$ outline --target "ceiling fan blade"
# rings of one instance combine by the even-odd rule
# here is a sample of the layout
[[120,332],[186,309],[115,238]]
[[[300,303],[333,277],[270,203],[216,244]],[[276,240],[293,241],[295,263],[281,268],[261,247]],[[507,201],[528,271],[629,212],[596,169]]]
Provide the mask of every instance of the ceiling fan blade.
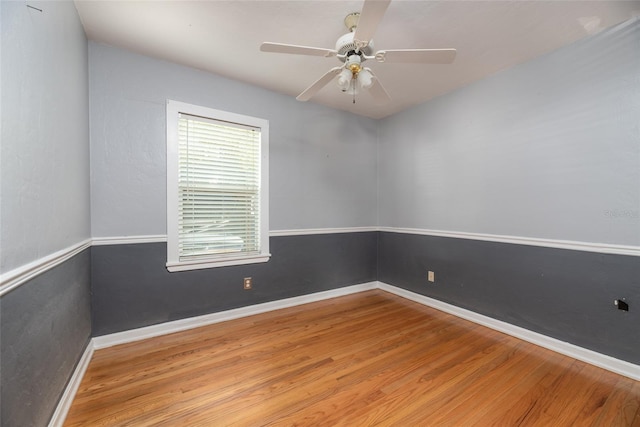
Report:
[[456,49],[402,49],[400,50],[384,50],[376,52],[375,59],[379,62],[414,63],[439,64],[447,64],[452,63],[456,55]]
[[369,91],[373,98],[376,104],[383,104],[392,100],[389,95],[375,74],[371,70],[370,68],[364,68],[371,73],[372,77],[372,84]]
[[385,13],[391,0],[365,0],[354,35],[354,41],[359,48],[367,46],[369,42],[373,37],[377,28]]
[[307,101],[326,85],[338,74],[340,73],[343,67],[339,66],[331,69],[299,95],[295,98],[299,101]]
[[264,52],[268,52],[292,54],[328,57],[335,56],[338,52],[332,49],[330,49],[286,44],[265,42],[261,44],[260,50]]

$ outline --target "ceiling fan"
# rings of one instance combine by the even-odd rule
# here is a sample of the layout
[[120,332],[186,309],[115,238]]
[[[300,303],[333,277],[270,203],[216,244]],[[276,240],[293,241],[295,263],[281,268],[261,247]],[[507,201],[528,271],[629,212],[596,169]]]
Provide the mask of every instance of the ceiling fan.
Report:
[[359,89],[368,89],[376,103],[384,103],[390,100],[390,96],[370,68],[362,66],[366,60],[375,60],[381,63],[406,63],[449,64],[455,59],[456,49],[411,49],[381,50],[374,53],[373,42],[372,38],[391,0],[365,0],[362,11],[348,14],[343,22],[350,32],[338,38],[335,49],[330,49],[269,42],[264,42],[259,49],[264,52],[282,53],[315,56],[337,57],[344,64],[332,68],[295,98],[300,101],[307,101],[338,75],[337,83],[341,91],[355,95]]

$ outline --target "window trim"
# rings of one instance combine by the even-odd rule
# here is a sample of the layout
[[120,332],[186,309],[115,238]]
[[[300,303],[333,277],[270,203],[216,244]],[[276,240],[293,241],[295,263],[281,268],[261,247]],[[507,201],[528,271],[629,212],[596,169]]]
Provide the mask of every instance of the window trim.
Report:
[[[166,106],[167,185],[167,260],[166,267],[170,272],[267,262],[271,255],[269,251],[269,156],[268,151],[269,143],[269,120],[214,109],[167,99]],[[187,114],[259,128],[261,133],[260,172],[260,249],[259,254],[217,255],[196,260],[180,261],[178,249],[178,191],[178,121],[179,113]]]

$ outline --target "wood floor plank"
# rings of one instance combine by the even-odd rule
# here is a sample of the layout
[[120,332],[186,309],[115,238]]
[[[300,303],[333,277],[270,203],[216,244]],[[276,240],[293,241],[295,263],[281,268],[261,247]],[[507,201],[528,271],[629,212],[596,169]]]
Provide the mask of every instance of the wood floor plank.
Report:
[[500,426],[555,425],[631,426],[640,424],[640,385],[632,380],[387,293],[375,290],[262,314],[96,351],[83,379],[64,425],[69,426],[146,426],[169,425],[192,426],[346,426],[377,425]]
[[494,399],[494,405],[498,405],[499,407],[483,416],[477,418],[476,424],[480,426],[518,426],[523,425],[524,420],[532,409],[545,399],[548,394],[549,388],[557,378],[559,376],[570,367],[574,360],[549,351],[544,356],[545,362],[541,365],[539,370],[544,374],[540,377],[536,376],[531,376],[517,385],[516,390],[510,390],[507,395],[502,394],[499,399]]
[[640,382],[619,381],[617,386],[613,393],[611,393],[602,411],[592,425],[596,426],[617,425],[640,426]]

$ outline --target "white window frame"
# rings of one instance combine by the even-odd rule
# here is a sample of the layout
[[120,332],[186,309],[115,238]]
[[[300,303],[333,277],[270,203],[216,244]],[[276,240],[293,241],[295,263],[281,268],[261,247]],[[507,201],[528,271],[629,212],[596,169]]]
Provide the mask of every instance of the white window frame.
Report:
[[[166,267],[171,272],[227,266],[266,262],[270,259],[269,246],[269,204],[269,187],[268,183],[269,169],[268,143],[269,139],[269,124],[268,120],[242,115],[167,99],[166,110],[167,166],[167,260]],[[202,117],[259,128],[261,132],[260,169],[260,248],[259,254],[218,255],[196,260],[184,260],[180,261],[178,247],[179,215],[178,206],[179,202],[178,179],[179,168],[178,161],[178,121],[180,113]]]

